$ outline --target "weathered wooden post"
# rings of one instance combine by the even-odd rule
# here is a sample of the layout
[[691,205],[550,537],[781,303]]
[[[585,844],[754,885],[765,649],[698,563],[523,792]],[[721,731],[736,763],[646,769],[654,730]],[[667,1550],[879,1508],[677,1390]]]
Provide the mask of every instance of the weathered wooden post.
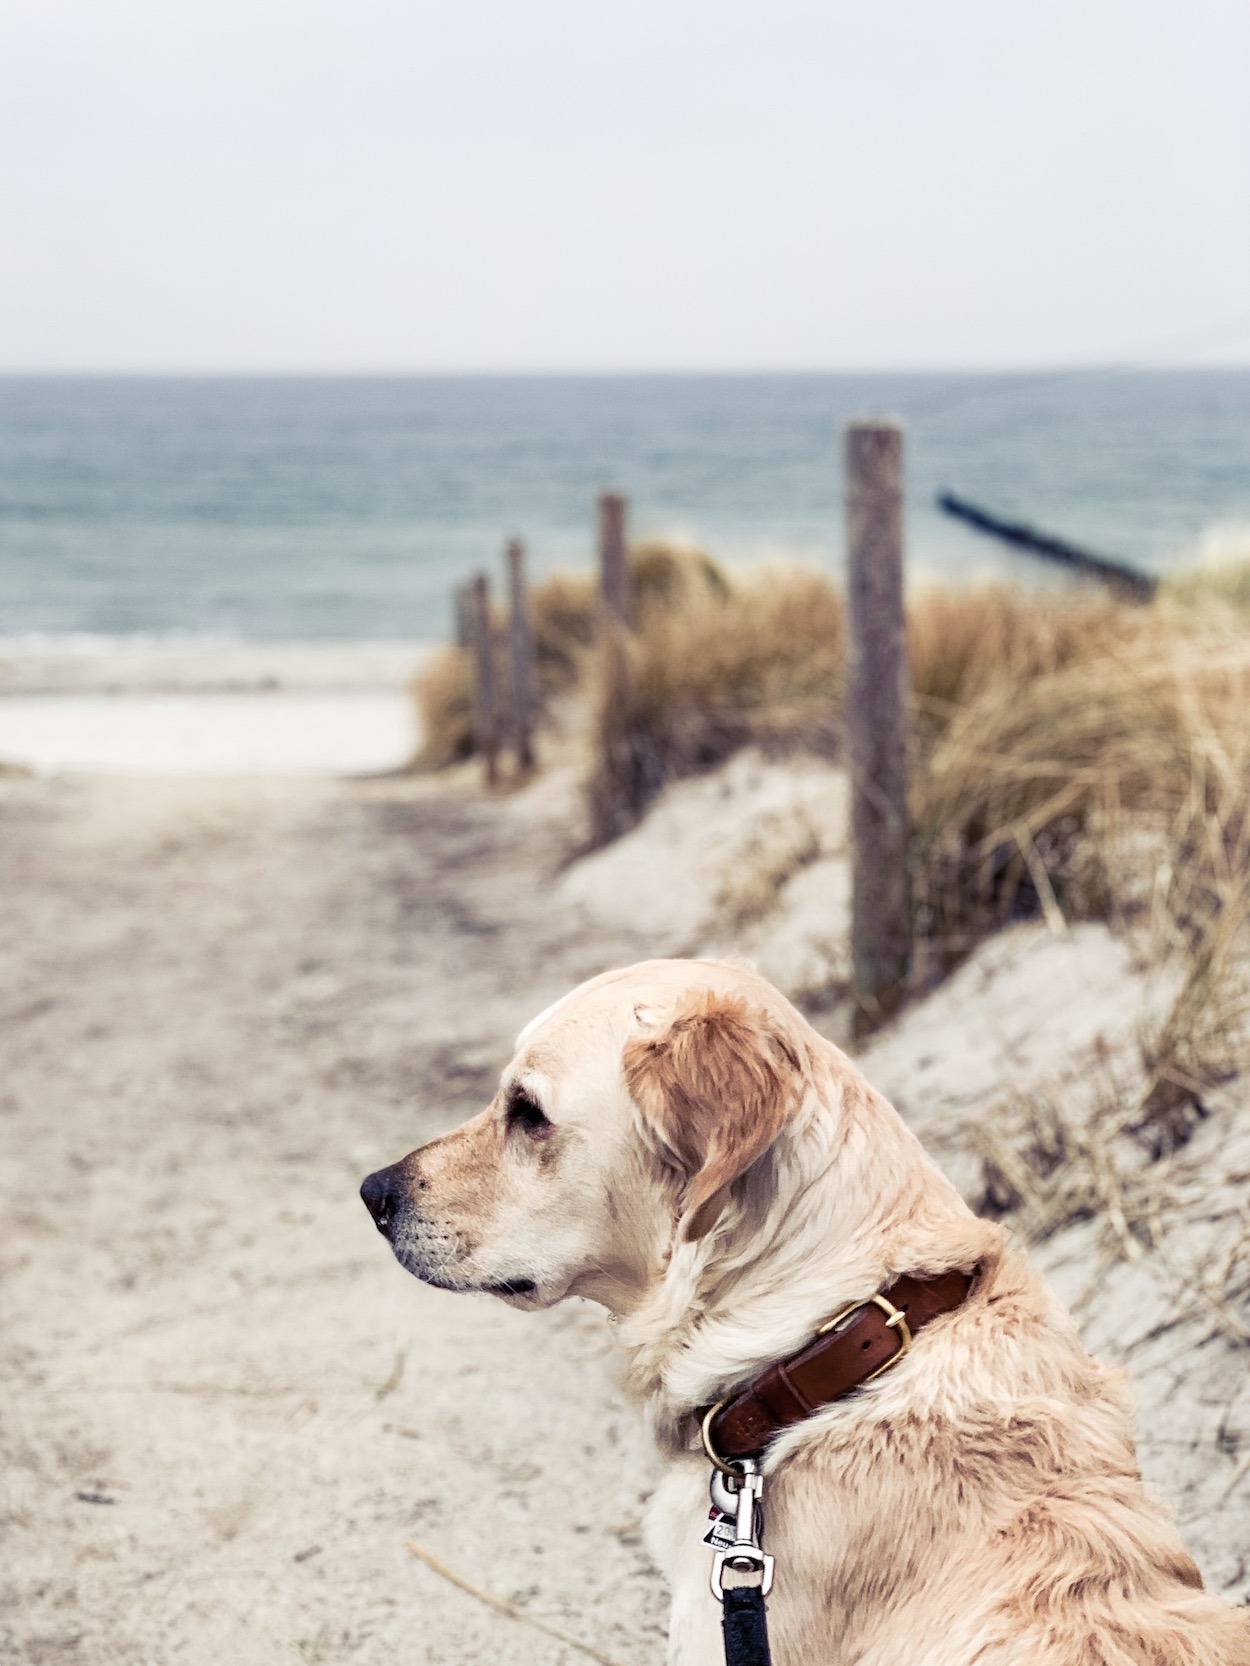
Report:
[[613,837],[634,823],[643,801],[641,762],[632,720],[631,699],[632,670],[630,648],[633,603],[626,534],[626,498],[618,492],[603,492],[598,501],[599,563],[600,567],[599,684],[596,726],[599,754],[598,779],[602,788],[591,812],[597,838]]
[[486,575],[478,574],[473,581],[472,634],[474,668],[473,691],[473,723],[475,748],[484,760],[486,784],[494,787],[498,776],[499,727],[494,673],[493,634],[490,607],[489,581]]
[[453,606],[455,625],[455,642],[458,647],[467,649],[472,646],[474,635],[473,615],[475,603],[472,580],[456,586],[453,591]]
[[858,1025],[862,1030],[889,1013],[898,1001],[910,965],[911,933],[908,846],[906,699],[907,668],[903,578],[902,430],[896,422],[866,421],[849,423],[845,432],[845,484],[848,551],[848,649],[847,702],[852,794],[851,817],[853,875],[852,958]]
[[518,539],[512,539],[506,547],[510,596],[509,640],[512,692],[512,730],[518,768],[523,773],[531,772],[535,764],[533,736],[535,709],[535,640],[528,606],[524,544]]
[[608,491],[601,494],[598,503],[600,581],[601,593],[600,645],[602,714],[610,729],[626,710],[630,680],[628,639],[632,618],[632,599],[626,535],[626,499],[622,493]]
[[600,575],[602,599],[607,620],[627,627],[632,623],[632,613],[626,532],[626,500],[623,494],[609,491],[601,494],[598,502]]

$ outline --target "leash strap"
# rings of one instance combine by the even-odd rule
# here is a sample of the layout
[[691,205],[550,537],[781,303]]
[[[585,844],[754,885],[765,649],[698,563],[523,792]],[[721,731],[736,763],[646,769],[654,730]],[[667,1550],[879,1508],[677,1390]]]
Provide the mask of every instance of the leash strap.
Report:
[[726,1587],[723,1592],[723,1614],[722,1618],[726,1666],[771,1666],[771,1656],[768,1641],[765,1604],[762,1591],[758,1586]]

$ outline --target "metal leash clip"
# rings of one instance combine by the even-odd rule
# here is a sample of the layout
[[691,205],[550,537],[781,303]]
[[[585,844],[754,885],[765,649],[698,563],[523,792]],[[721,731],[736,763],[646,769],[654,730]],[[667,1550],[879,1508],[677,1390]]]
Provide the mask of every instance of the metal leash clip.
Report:
[[762,1512],[763,1478],[754,1459],[739,1459],[740,1471],[732,1473],[720,1468],[713,1468],[709,1489],[712,1505],[724,1515],[735,1517],[735,1539],[731,1545],[715,1553],[710,1578],[712,1594],[723,1604],[725,1569],[742,1573],[759,1572],[761,1596],[767,1597],[773,1584],[774,1557],[763,1552],[759,1538]]

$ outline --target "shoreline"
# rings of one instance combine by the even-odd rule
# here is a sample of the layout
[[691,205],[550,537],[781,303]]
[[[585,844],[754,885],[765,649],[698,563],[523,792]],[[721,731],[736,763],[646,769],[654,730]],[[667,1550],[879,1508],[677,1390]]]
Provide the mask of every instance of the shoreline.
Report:
[[435,648],[433,643],[373,640],[314,642],[177,642],[118,638],[0,639],[0,764],[45,774],[92,772],[133,775],[358,774],[401,768],[414,755],[419,739],[411,679]]
[[80,692],[224,692],[390,688],[405,686],[421,663],[441,645],[436,639],[375,638],[261,639],[93,634],[0,636],[0,695]]

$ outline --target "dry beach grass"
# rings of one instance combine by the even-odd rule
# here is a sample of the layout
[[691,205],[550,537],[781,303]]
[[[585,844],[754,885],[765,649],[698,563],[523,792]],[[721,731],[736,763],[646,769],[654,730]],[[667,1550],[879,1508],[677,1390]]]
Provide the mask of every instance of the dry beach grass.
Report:
[[[598,617],[596,584],[584,575],[554,574],[530,591],[530,613],[534,632],[540,716],[550,724],[560,698],[594,685]],[[440,770],[473,754],[471,655],[466,649],[450,644],[423,667],[413,683],[422,743],[413,765],[419,771]],[[646,630],[665,615],[683,613],[702,596],[729,594],[728,582],[716,564],[699,552],[677,551],[664,544],[644,544],[632,551],[631,562],[635,606]],[[492,640],[496,686],[507,692],[510,676],[506,619],[496,610],[492,618]]]
[[[1230,583],[1220,576],[1212,591],[1145,607],[1088,594],[990,587],[959,593],[930,588],[913,598],[909,610],[913,796],[912,877],[924,977],[949,965],[989,932],[1019,917],[1117,918],[1162,906],[1196,943],[1247,858],[1246,776],[1250,757],[1250,643],[1244,617],[1224,604]],[[592,708],[591,753],[586,785],[591,843],[604,843],[631,828],[666,784],[713,768],[744,747],[839,757],[846,650],[842,596],[823,576],[802,570],[766,572],[730,580],[705,557],[664,553],[652,546],[635,553],[636,627],[630,641],[628,687],[600,688],[594,652],[594,600],[589,581],[555,578],[534,592],[534,618],[547,705],[574,693]],[[467,656],[449,649],[419,680],[427,766],[466,756],[472,748]],[[1157,862],[1148,900],[1138,894],[1146,845]]]

